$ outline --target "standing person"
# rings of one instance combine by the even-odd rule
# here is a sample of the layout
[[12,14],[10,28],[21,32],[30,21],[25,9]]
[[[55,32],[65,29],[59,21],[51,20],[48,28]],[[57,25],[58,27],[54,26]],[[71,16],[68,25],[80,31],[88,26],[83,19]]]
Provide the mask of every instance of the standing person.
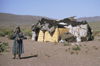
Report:
[[16,58],[16,54],[18,54],[18,59],[22,58],[21,57],[21,53],[22,55],[24,53],[23,42],[23,34],[21,30],[20,31],[20,26],[16,26],[16,32],[15,30],[13,34],[14,38],[14,42],[12,50],[12,52],[14,56],[13,60],[14,59]]

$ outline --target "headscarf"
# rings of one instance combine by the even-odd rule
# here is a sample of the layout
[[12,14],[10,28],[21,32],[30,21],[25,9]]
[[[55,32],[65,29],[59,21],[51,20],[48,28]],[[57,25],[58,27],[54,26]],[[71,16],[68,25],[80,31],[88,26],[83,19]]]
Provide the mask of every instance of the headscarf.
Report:
[[17,29],[18,27],[19,31],[18,32],[19,36],[22,36],[23,34],[24,33],[20,30],[20,26],[16,26]]
[[21,26],[17,26],[14,28],[18,29],[17,28],[19,29],[18,33],[21,32],[20,27]]

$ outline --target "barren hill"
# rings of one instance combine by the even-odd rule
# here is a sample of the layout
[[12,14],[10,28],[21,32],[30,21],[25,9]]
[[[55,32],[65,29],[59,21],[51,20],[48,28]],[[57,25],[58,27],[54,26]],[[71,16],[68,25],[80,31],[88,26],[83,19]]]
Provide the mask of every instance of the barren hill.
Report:
[[[21,26],[21,28],[31,28],[32,23],[33,24],[36,24],[38,21],[39,20],[42,18],[42,16],[38,16],[26,15],[18,15],[6,13],[0,13],[0,28],[12,28],[16,26],[17,25]],[[100,16],[95,16],[97,17],[85,17],[76,19],[79,21],[86,20],[89,22],[98,21],[100,21]],[[49,19],[51,19],[51,18],[47,18]],[[45,18],[46,18],[48,17],[44,17]],[[67,18],[67,17],[66,16],[66,18]]]
[[86,20],[87,22],[91,22],[100,21],[100,16],[96,16],[92,17],[84,17],[76,19],[79,21],[82,21]]
[[10,28],[15,27],[13,26],[19,25],[23,27],[23,28],[31,26],[31,24],[36,24],[38,21],[39,20],[43,17],[39,16],[35,16],[25,15],[17,15],[5,13],[0,13],[0,27],[4,28],[8,28],[6,27]]

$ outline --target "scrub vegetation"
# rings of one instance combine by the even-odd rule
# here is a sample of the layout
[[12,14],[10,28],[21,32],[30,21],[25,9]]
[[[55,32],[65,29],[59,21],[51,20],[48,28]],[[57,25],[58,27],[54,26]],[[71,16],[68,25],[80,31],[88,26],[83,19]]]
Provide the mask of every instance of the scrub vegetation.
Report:
[[[0,29],[0,37],[5,37],[7,34],[7,38],[10,39],[14,39],[13,34],[14,30],[12,29]],[[31,29],[22,29],[22,31],[25,36],[29,36],[32,37]]]
[[5,52],[7,50],[8,44],[8,43],[3,42],[2,44],[0,41],[0,52]]

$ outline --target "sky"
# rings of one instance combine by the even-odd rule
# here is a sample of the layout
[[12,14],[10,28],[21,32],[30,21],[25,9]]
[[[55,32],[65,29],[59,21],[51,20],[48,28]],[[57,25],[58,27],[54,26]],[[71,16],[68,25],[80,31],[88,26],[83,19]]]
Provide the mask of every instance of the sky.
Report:
[[0,13],[9,13],[19,15],[28,15],[41,16],[57,19],[61,19],[73,16],[77,16],[77,18],[83,17],[87,17],[100,16],[100,0],[0,0]]

